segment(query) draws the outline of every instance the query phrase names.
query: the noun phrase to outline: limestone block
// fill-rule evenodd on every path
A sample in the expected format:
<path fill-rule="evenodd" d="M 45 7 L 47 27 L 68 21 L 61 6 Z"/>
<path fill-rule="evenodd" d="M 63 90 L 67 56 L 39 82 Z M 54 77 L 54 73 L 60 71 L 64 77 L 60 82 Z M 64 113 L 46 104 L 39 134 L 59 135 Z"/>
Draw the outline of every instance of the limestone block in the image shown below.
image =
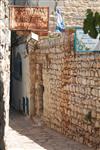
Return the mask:
<path fill-rule="evenodd" d="M 95 128 L 100 128 L 100 120 L 98 121 L 96 121 L 95 124 Z"/>
<path fill-rule="evenodd" d="M 96 111 L 94 110 L 92 110 L 92 118 L 96 118 Z"/>
<path fill-rule="evenodd" d="M 100 113 L 98 111 L 96 116 L 97 120 L 100 120 Z"/>

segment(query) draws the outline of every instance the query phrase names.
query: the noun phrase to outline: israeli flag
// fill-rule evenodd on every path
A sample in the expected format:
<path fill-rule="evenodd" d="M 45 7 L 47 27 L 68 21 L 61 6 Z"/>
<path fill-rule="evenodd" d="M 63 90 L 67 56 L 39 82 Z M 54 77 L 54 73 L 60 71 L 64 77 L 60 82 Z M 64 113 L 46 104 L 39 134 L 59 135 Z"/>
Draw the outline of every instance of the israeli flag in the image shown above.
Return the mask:
<path fill-rule="evenodd" d="M 56 21 L 57 19 L 56 28 L 56 32 L 63 32 L 65 28 L 64 22 L 62 17 L 61 14 L 60 10 L 57 8 L 56 11 Z"/>

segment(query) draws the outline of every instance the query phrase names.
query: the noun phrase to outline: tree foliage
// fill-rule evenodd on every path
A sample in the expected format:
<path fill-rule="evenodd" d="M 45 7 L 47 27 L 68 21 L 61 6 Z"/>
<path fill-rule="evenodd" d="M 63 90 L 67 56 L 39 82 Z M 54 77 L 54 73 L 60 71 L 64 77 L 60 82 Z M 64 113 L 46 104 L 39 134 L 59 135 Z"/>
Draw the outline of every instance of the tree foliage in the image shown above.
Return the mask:
<path fill-rule="evenodd" d="M 89 35 L 90 36 L 95 39 L 96 37 L 97 39 L 97 37 L 100 33 L 100 13 L 98 12 L 92 13 L 94 12 L 90 9 L 88 9 L 86 14 L 86 18 L 84 20 L 83 27 L 84 33 Z"/>

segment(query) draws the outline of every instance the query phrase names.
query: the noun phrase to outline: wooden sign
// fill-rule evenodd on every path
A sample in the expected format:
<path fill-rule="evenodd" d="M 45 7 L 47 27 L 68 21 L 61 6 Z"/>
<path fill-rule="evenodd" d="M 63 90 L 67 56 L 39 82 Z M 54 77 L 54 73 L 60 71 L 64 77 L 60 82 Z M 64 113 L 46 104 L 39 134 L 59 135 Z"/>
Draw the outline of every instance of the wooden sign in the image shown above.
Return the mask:
<path fill-rule="evenodd" d="M 49 17 L 49 7 L 31 7 L 15 6 L 10 6 L 10 28 L 11 30 L 22 31 L 32 31 L 36 33 L 41 35 L 42 34 L 46 34 L 48 33 Z"/>

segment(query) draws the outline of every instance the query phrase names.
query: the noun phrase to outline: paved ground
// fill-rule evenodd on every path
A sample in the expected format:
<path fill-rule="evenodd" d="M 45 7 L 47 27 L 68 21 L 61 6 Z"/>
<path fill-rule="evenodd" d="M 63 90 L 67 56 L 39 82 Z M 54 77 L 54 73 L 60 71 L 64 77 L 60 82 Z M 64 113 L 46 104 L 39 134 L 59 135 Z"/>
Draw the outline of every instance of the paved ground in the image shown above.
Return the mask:
<path fill-rule="evenodd" d="M 7 150 L 94 150 L 88 147 L 73 141 L 56 132 L 53 130 L 49 129 L 44 126 L 38 126 L 34 125 L 32 121 L 28 118 L 24 116 L 14 112 L 11 116 L 10 121 L 10 125 L 6 139 L 7 146 Z"/>

